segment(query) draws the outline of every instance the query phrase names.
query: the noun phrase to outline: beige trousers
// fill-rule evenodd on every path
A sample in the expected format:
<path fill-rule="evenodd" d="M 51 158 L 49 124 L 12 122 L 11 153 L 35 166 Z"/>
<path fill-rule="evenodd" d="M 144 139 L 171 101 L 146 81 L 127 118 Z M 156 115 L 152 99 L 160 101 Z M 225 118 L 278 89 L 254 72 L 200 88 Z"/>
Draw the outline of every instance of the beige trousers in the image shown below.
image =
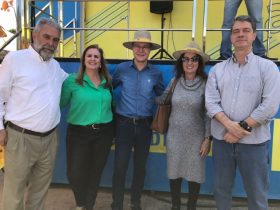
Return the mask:
<path fill-rule="evenodd" d="M 22 133 L 7 127 L 8 138 L 8 142 L 5 148 L 5 168 L 4 181 L 3 196 L 2 200 L 3 206 L 2 210 L 44 210 L 44 204 L 49 186 L 51 182 L 55 159 L 58 141 L 58 135 L 56 130 L 46 137 L 40 137 Z"/>

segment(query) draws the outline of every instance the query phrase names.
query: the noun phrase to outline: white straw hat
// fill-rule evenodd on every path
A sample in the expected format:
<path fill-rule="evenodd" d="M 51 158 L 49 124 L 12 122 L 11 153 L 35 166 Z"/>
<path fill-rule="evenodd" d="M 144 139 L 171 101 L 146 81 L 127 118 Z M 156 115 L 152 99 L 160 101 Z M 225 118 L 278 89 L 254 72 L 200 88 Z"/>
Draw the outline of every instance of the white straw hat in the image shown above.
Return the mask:
<path fill-rule="evenodd" d="M 210 60 L 210 56 L 204 53 L 201 49 L 198 44 L 192 41 L 193 42 L 188 43 L 185 47 L 184 49 L 176 51 L 173 53 L 173 57 L 177 59 L 180 58 L 181 55 L 187 52 L 192 52 L 201 56 L 204 62 L 206 62 Z"/>
<path fill-rule="evenodd" d="M 123 44 L 125 48 L 132 49 L 133 43 L 137 42 L 144 43 L 149 43 L 151 46 L 151 48 L 149 49 L 154 50 L 159 49 L 161 46 L 160 45 L 155 43 L 151 41 L 151 35 L 149 31 L 148 31 L 140 30 L 142 31 L 137 31 L 134 33 L 134 37 L 133 41 L 124 42 Z"/>

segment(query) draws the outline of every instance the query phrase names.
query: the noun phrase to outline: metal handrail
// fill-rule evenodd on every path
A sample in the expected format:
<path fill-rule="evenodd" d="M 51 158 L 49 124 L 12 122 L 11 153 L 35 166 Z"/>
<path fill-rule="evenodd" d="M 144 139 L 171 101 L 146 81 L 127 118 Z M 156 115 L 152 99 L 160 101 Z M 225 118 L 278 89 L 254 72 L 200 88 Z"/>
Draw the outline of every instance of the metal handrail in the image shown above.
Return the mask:
<path fill-rule="evenodd" d="M 37 9 L 40 10 L 35 14 L 35 18 L 37 18 L 43 14 L 45 14 L 51 17 L 55 18 L 52 13 L 52 6 L 50 1 L 49 3 L 48 3 L 41 9 L 37 7 L 37 6 L 32 3 L 30 3 L 30 6 L 32 6 Z M 50 13 L 47 13 L 46 11 L 49 7 Z"/>
<path fill-rule="evenodd" d="M 111 28 L 123 20 L 123 14 L 127 12 L 128 11 L 127 7 L 123 7 L 128 5 L 126 3 L 121 5 L 115 4 L 109 8 L 111 9 L 109 10 L 113 9 L 113 11 L 109 13 L 105 13 L 103 12 L 98 15 L 94 22 L 90 21 L 91 23 L 91 25 L 88 24 L 89 27 L 95 26 L 99 28 L 106 26 Z M 92 36 L 92 39 L 94 39 L 101 35 L 101 34 L 105 32 L 105 30 L 102 32 L 100 32 L 95 35 L 95 33 L 93 33 L 97 31 L 89 31 L 87 34 L 87 39 L 86 44 L 87 44 L 92 40 L 90 40 Z"/>
<path fill-rule="evenodd" d="M 89 23 L 96 19 L 95 17 L 100 17 L 105 13 L 107 13 L 104 11 L 107 11 L 115 7 L 117 6 L 115 5 L 117 5 L 121 2 L 118 2 L 111 4 L 99 12 L 95 14 L 95 16 L 90 17 L 87 21 L 88 24 L 91 24 Z M 125 3 L 125 4 L 129 4 L 127 3 L 129 2 Z"/>
<path fill-rule="evenodd" d="M 77 56 L 77 35 L 76 30 L 73 30 L 73 36 L 72 34 L 73 38 L 73 43 L 74 51 L 70 57 L 73 55 Z M 73 27 L 76 28 L 76 19 L 74 18 L 70 20 L 64 27 L 66 28 L 70 25 L 73 24 Z M 64 43 L 64 46 L 68 44 L 71 40 L 71 38 L 67 41 L 69 42 Z"/>
<path fill-rule="evenodd" d="M 129 33 L 131 31 L 143 30 L 154 31 L 159 31 L 157 32 L 164 31 L 169 31 L 174 32 L 172 31 L 183 32 L 192 32 L 191 37 L 193 41 L 195 39 L 196 27 L 197 2 L 197 0 L 185 0 L 187 1 L 191 1 L 193 2 L 192 11 L 192 24 L 191 28 L 166 29 L 145 28 L 128 28 L 130 27 L 128 24 L 127 28 L 118 28 L 98 27 L 82 27 L 76 28 L 75 26 L 71 28 L 68 23 L 67 27 L 63 26 L 63 23 L 62 25 L 62 30 L 72 30 L 76 32 L 77 30 L 81 31 L 81 43 L 82 44 L 86 43 L 83 41 L 83 36 L 84 31 L 114 31 L 125 31 Z M 47 5 L 42 9 L 37 8 L 36 5 L 32 4 L 30 0 L 26 1 L 20 0 L 21 4 L 20 5 L 25 7 L 26 11 L 26 12 L 22 13 L 25 14 L 25 17 L 28 17 L 29 12 L 28 11 L 28 5 L 30 5 L 34 7 L 39 10 L 40 10 L 40 13 L 45 14 L 46 14 Z M 24 21 L 22 27 L 23 29 L 26 34 L 26 30 L 30 30 L 34 28 L 35 27 L 30 26 L 25 19 L 25 23 Z M 59 13 L 59 15 L 62 11 L 62 7 L 58 7 Z M 81 16 L 83 15 L 82 10 L 84 6 L 81 6 Z M 61 17 L 58 17 L 60 23 L 62 23 L 61 20 L 62 21 Z M 81 52 L 83 50 L 83 46 L 81 44 Z M 56 19 L 53 15 L 49 16 L 53 18 Z M 127 0 L 128 4 L 129 4 L 130 0 Z M 84 5 L 82 2 L 84 1 L 82 1 L 80 5 Z M 129 7 L 128 9 L 128 17 L 129 15 Z M 54 2 L 52 2 L 47 3 L 50 4 Z M 62 4 L 60 1 L 58 3 Z M 61 48 L 59 52 L 61 53 Z M 38 13 L 36 17 L 38 17 Z M 29 18 L 25 18 L 28 19 L 29 21 Z"/>
<path fill-rule="evenodd" d="M 272 0 L 270 0 L 269 7 L 269 15 L 268 28 L 271 29 L 271 20 L 272 14 L 271 16 L 272 10 Z M 269 56 L 270 40 L 269 42 L 270 38 L 271 31 L 269 30 L 267 34 L 267 56 Z"/>
<path fill-rule="evenodd" d="M 18 31 L 11 37 L 0 47 L 0 51 L 5 50 L 3 49 L 7 46 L 16 38 L 21 34 L 22 30 L 21 29 Z"/>
<path fill-rule="evenodd" d="M 86 28 L 88 27 L 80 28 L 82 27 L 76 28 L 68 28 L 62 27 L 62 30 L 89 30 L 106 31 L 136 31 L 140 30 L 155 31 L 178 31 L 182 32 L 187 31 L 192 31 L 192 29 L 163 29 L 147 28 Z M 34 27 L 26 27 L 26 29 L 34 29 Z"/>

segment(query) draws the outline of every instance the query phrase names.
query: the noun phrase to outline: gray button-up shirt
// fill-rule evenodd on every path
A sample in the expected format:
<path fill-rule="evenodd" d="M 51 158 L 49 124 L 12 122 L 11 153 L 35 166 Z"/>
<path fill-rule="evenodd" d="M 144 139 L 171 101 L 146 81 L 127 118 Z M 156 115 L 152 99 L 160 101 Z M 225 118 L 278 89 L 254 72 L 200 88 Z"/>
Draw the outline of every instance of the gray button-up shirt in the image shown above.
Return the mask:
<path fill-rule="evenodd" d="M 223 137 L 226 132 L 225 127 L 215 119 L 213 118 L 218 112 L 223 112 L 232 120 L 238 122 L 245 119 L 250 116 L 252 118 L 260 124 L 260 126 L 252 130 L 251 134 L 241 139 L 238 143 L 253 144 L 258 144 L 266 141 L 270 139 L 270 128 L 269 123 L 277 112 L 279 107 L 280 97 L 280 74 L 277 66 L 271 61 L 255 55 L 252 52 L 246 56 L 246 63 L 243 65 L 237 63 L 233 57 L 223 62 L 216 64 L 210 71 L 206 87 L 206 107 L 209 115 L 212 119 L 211 124 L 211 134 L 217 139 L 223 140 Z"/>

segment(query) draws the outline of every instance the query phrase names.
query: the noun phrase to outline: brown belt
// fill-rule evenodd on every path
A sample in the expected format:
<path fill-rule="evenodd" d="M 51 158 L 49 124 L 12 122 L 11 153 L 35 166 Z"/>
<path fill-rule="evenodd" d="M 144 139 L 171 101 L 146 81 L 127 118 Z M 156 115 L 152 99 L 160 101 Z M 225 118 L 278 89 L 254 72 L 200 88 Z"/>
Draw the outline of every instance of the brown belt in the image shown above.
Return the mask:
<path fill-rule="evenodd" d="M 30 130 L 26 129 L 14 124 L 13 123 L 9 121 L 7 124 L 7 126 L 13 129 L 22 133 L 33 135 L 41 137 L 43 137 L 47 136 L 53 132 L 56 128 L 55 126 L 53 129 L 52 129 L 48 131 L 43 133 Z"/>

